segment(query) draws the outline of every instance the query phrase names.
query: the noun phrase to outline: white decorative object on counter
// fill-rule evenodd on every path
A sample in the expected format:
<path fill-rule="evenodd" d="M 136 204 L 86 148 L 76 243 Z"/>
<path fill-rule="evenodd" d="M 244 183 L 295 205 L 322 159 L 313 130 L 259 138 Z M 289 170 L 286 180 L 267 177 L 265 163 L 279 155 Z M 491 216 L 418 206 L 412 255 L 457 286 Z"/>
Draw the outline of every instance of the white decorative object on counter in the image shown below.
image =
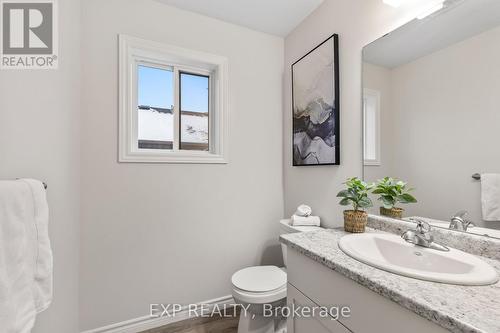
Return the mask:
<path fill-rule="evenodd" d="M 310 216 L 312 214 L 312 210 L 310 206 L 303 204 L 298 206 L 296 212 L 293 214 L 299 216 L 306 217 Z"/>

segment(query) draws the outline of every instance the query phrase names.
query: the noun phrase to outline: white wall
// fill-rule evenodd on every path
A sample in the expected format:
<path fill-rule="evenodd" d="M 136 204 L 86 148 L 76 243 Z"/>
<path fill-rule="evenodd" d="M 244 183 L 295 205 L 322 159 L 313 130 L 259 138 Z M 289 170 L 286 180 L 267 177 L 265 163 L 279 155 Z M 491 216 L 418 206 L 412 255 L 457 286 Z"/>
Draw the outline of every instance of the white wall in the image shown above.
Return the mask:
<path fill-rule="evenodd" d="M 500 155 L 496 146 L 500 139 L 499 125 L 500 121 L 500 67 L 497 62 L 500 57 L 500 27 L 471 38 L 405 65 L 393 69 L 391 73 L 395 139 L 391 147 L 394 151 L 396 176 L 406 179 L 417 188 L 415 193 L 419 201 L 418 205 L 408 205 L 408 214 L 415 214 L 441 219 L 447 221 L 455 212 L 465 209 L 471 213 L 471 218 L 478 224 L 499 228 L 498 223 L 481 223 L 480 190 L 480 183 L 471 178 L 472 173 L 480 172 L 500 172 Z"/>
<path fill-rule="evenodd" d="M 78 265 L 79 232 L 79 132 L 80 96 L 80 0 L 59 0 L 59 70 L 0 70 L 0 179 L 13 179 L 19 177 L 32 177 L 45 181 L 48 185 L 48 196 L 50 212 L 50 226 L 49 230 L 54 254 L 54 299 L 50 308 L 38 316 L 33 333 L 71 333 L 78 332 Z"/>
<path fill-rule="evenodd" d="M 282 167 L 282 105 L 283 39 L 180 10 L 149 0 L 88 0 L 83 2 L 83 97 L 82 136 L 82 174 L 80 320 L 80 329 L 88 329 L 147 315 L 150 303 L 181 303 L 198 302 L 230 294 L 230 277 L 236 270 L 246 266 L 264 263 L 280 263 L 281 255 L 278 239 L 278 221 L 283 214 Z M 228 57 L 230 78 L 230 164 L 224 165 L 117 164 L 118 69 L 117 34 L 122 33 Z"/>
<path fill-rule="evenodd" d="M 292 32 L 285 40 L 284 114 L 284 175 L 285 197 L 285 215 L 291 215 L 298 204 L 307 203 L 311 205 L 314 212 L 322 217 L 324 225 L 333 227 L 342 225 L 343 221 L 342 215 L 343 207 L 338 205 L 336 195 L 347 177 L 362 175 L 361 100 L 361 51 L 363 46 L 411 19 L 418 13 L 418 4 L 403 5 L 398 10 L 385 5 L 379 0 L 327 0 Z M 341 146 L 341 166 L 292 167 L 291 150 L 291 92 L 290 65 L 333 33 L 339 33 L 340 48 Z"/>

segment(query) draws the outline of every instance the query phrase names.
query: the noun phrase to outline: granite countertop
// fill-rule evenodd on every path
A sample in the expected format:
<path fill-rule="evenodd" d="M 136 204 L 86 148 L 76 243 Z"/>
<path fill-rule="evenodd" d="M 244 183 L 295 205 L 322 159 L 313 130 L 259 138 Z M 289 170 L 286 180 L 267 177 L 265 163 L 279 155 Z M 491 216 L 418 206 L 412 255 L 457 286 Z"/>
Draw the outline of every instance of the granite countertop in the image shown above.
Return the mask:
<path fill-rule="evenodd" d="M 484 332 L 493 333 L 500 332 L 500 282 L 489 286 L 461 286 L 425 281 L 402 276 L 381 270 L 362 263 L 346 255 L 338 246 L 339 239 L 347 233 L 341 229 L 324 229 L 326 230 L 280 235 L 280 241 L 293 249 L 387 298 L 452 332 Z M 488 262 L 500 272 L 500 262 L 495 260 L 482 257 L 484 261 Z M 378 230 L 368 228 L 366 232 L 383 232 Z"/>

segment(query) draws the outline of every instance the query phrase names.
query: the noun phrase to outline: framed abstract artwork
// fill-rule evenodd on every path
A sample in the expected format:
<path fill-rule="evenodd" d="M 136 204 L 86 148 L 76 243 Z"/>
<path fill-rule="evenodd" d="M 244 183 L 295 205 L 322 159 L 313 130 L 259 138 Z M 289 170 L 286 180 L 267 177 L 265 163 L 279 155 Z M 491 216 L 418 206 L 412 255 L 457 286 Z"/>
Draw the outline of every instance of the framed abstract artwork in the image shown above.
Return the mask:
<path fill-rule="evenodd" d="M 340 165 L 340 121 L 339 78 L 338 43 L 338 35 L 334 34 L 298 60 L 292 64 L 292 101 L 293 135 L 292 139 L 293 151 L 293 166 L 334 165 Z"/>

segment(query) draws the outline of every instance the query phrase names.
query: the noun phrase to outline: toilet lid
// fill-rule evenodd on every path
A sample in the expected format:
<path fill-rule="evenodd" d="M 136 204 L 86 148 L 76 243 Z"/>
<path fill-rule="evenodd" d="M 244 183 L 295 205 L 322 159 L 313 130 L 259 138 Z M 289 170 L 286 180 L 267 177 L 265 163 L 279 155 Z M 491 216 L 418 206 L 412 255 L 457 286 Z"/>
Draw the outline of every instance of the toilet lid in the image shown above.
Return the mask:
<path fill-rule="evenodd" d="M 240 270 L 233 274 L 232 279 L 232 284 L 239 289 L 252 292 L 264 292 L 274 290 L 284 286 L 287 282 L 287 274 L 281 269 L 275 266 L 253 266 L 255 267 L 250 267 Z"/>

